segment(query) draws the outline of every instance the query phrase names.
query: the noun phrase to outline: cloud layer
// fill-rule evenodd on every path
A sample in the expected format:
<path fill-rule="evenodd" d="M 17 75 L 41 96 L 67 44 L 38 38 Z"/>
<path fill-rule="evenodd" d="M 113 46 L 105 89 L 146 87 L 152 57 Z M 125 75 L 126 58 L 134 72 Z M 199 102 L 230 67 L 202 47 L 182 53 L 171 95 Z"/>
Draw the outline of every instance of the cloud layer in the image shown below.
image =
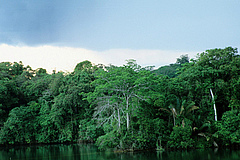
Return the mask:
<path fill-rule="evenodd" d="M 83 61 L 88 60 L 95 64 L 102 64 L 107 65 L 111 64 L 119 66 L 125 64 L 126 59 L 135 59 L 139 65 L 144 66 L 154 66 L 157 68 L 160 66 L 167 65 L 171 63 L 175 63 L 177 58 L 184 54 L 188 54 L 191 58 L 195 57 L 197 53 L 191 53 L 176 51 L 149 50 L 141 50 L 119 49 L 114 49 L 103 51 L 97 51 L 89 50 L 81 48 L 63 47 L 49 46 L 30 47 L 24 46 L 13 46 L 5 44 L 1 44 L 0 47 L 0 62 L 7 62 L 5 61 L 13 62 L 17 62 L 22 61 L 25 66 L 30 65 L 33 69 L 42 68 L 46 69 L 50 74 L 54 70 L 67 72 L 67 71 L 71 72 L 78 63 Z"/>
<path fill-rule="evenodd" d="M 225 0 L 217 0 L 209 1 L 205 0 L 199 1 L 154 1 L 150 3 L 147 1 L 128 1 L 124 0 L 120 1 L 114 1 L 104 0 L 100 1 L 72 0 L 67 1 L 59 0 L 41 0 L 37 1 L 29 0 L 6 0 L 0 2 L 0 44 L 37 46 L 46 45 L 64 46 L 84 48 L 101 51 L 108 50 L 112 48 L 147 49 L 193 51 L 204 50 L 208 48 L 222 47 L 239 45 L 240 37 L 239 27 L 240 25 L 239 17 L 240 13 L 239 7 L 240 1 L 234 0 L 227 1 Z"/>

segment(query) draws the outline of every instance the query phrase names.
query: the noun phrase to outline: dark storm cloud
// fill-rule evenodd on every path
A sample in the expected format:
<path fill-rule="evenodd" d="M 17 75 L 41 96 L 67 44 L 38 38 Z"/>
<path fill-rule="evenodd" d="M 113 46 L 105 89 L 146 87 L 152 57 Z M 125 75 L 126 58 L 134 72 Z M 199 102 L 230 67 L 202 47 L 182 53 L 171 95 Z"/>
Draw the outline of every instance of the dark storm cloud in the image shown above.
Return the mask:
<path fill-rule="evenodd" d="M 44 44 L 58 46 L 78 47 L 95 50 L 105 50 L 113 48 L 144 49 L 185 50 L 193 51 L 219 47 L 234 46 L 239 46 L 239 28 L 240 23 L 239 18 L 240 12 L 239 7 L 240 1 L 235 0 L 191 1 L 187 0 L 181 1 L 155 1 L 151 3 L 148 1 L 130 1 L 124 0 L 120 1 L 110 0 L 2 0 L 0 3 L 0 44 L 3 43 L 15 45 L 24 44 L 29 46 L 44 45 Z"/>
<path fill-rule="evenodd" d="M 72 46 L 76 47 L 80 44 L 84 44 L 87 38 L 90 45 L 92 41 L 89 37 L 89 32 L 92 33 L 92 30 L 89 30 L 89 26 L 93 23 L 95 17 L 93 14 L 92 10 L 98 2 L 89 1 L 81 0 L 76 1 L 56 0 L 27 0 L 23 1 L 17 0 L 11 0 L 7 1 L 0 1 L 0 44 L 3 43 L 14 45 L 20 45 L 22 44 L 30 46 L 49 44 L 51 45 L 66 46 Z"/>
<path fill-rule="evenodd" d="M 17 1 L 1 1 L 0 4 L 0 43 L 14 44 L 20 44 L 24 43 L 30 45 L 34 45 L 44 43 L 51 43 L 57 39 L 56 29 L 57 21 L 58 21 L 57 14 L 57 8 L 60 4 L 53 3 L 53 1 L 21 1 L 15 0 Z"/>

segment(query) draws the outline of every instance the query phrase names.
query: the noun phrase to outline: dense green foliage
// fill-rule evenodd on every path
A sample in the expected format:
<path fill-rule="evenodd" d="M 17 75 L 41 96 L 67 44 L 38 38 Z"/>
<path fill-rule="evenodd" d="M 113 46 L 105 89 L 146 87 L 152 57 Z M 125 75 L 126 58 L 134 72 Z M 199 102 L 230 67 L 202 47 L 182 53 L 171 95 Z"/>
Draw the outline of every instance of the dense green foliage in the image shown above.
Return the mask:
<path fill-rule="evenodd" d="M 158 75 L 166 75 L 170 77 L 171 78 L 172 78 L 176 77 L 178 72 L 181 67 L 182 69 L 183 64 L 188 63 L 189 63 L 189 59 L 188 55 L 182 55 L 182 57 L 181 55 L 179 59 L 178 57 L 176 63 L 160 67 L 152 72 Z"/>
<path fill-rule="evenodd" d="M 229 47 L 223 49 L 216 49 L 208 50 L 197 55 L 196 59 L 189 60 L 188 56 L 184 55 L 177 59 L 176 63 L 153 70 L 151 66 L 143 68 L 137 64 L 135 60 L 128 60 L 124 66 L 113 66 L 93 65 L 88 61 L 79 62 L 72 73 L 61 72 L 49 74 L 42 68 L 33 71 L 30 66 L 25 67 L 22 62 L 16 63 L 4 62 L 0 63 L 0 143 L 5 145 L 9 144 L 38 143 L 83 142 L 95 142 L 100 149 L 113 148 L 127 150 L 132 150 L 156 148 L 160 149 L 168 147 L 181 149 L 192 148 L 201 148 L 215 146 L 240 146 L 240 131 L 239 127 L 240 119 L 240 57 L 237 53 L 237 49 Z"/>

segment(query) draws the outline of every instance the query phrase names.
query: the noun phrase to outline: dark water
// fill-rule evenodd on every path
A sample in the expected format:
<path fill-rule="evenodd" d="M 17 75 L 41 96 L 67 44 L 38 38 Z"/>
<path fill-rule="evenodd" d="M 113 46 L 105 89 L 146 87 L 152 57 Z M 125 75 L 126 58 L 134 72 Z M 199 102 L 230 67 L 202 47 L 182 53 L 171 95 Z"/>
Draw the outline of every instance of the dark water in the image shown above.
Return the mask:
<path fill-rule="evenodd" d="M 26 146 L 10 148 L 0 148 L 0 160 L 60 160 L 156 160 L 215 160 L 240 160 L 240 150 L 236 151 L 230 150 L 215 150 L 210 149 L 204 150 L 182 151 L 177 151 L 159 152 L 159 151 L 128 153 L 116 153 L 109 151 L 100 152 L 94 145 L 87 144 L 59 145 L 53 145 L 31 146 Z"/>

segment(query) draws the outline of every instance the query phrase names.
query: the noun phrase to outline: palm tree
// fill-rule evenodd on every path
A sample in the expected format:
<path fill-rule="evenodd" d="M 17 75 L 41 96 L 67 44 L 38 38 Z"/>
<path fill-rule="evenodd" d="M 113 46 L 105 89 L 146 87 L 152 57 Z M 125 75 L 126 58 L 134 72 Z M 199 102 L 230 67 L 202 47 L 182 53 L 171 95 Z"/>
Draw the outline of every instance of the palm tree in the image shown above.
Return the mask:
<path fill-rule="evenodd" d="M 215 134 L 211 134 L 212 130 L 212 125 L 210 121 L 206 121 L 208 122 L 204 122 L 200 128 L 194 127 L 193 128 L 194 132 L 196 132 L 198 136 L 199 136 L 203 137 L 207 140 L 205 141 L 212 142 L 214 147 L 217 148 L 218 148 L 218 145 L 214 139 L 215 136 L 216 138 L 216 135 Z"/>
<path fill-rule="evenodd" d="M 182 122 L 182 124 L 183 128 L 185 124 L 184 121 L 184 117 L 188 117 L 193 110 L 199 109 L 199 107 L 195 106 L 195 103 L 191 101 L 190 102 L 186 102 L 186 100 L 184 100 L 181 105 L 181 107 L 177 107 L 172 104 L 170 104 L 169 109 L 164 108 L 160 108 L 159 110 L 163 110 L 166 111 L 173 116 L 174 126 L 176 125 L 176 118 L 179 117 L 183 117 Z M 178 112 L 177 108 L 181 108 L 180 109 Z"/>

